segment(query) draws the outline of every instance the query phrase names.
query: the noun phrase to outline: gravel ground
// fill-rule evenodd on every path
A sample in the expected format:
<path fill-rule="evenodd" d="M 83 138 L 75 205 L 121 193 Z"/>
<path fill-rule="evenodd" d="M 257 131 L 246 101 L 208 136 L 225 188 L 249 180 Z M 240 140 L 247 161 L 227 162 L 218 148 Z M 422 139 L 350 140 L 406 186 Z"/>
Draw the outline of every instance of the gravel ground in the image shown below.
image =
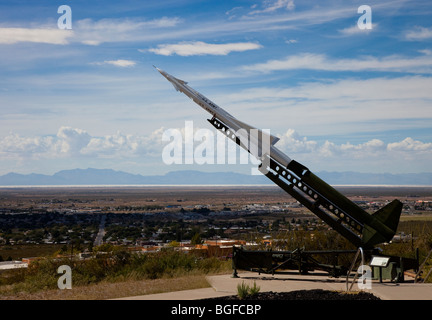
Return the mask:
<path fill-rule="evenodd" d="M 248 298 L 244 300 L 380 300 L 379 298 L 370 293 L 364 292 L 347 293 L 343 292 L 315 289 L 317 290 L 302 290 L 287 292 L 262 292 L 252 297 Z M 208 299 L 205 300 L 240 300 L 236 294 L 231 296 Z"/>

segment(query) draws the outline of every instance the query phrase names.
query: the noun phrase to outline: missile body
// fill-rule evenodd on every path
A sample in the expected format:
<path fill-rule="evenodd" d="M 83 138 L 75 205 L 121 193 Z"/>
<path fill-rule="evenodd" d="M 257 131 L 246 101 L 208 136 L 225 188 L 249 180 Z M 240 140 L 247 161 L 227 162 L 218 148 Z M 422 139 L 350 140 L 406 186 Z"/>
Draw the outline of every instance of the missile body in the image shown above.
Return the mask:
<path fill-rule="evenodd" d="M 291 159 L 273 145 L 280 139 L 274 136 L 240 121 L 200 93 L 188 86 L 186 82 L 174 77 L 162 70 L 155 67 L 174 87 L 178 91 L 182 92 L 205 110 L 212 115 L 210 122 L 215 128 L 224 132 L 230 138 L 261 161 L 260 171 L 328 224 L 357 247 L 372 247 L 377 244 L 390 241 L 396 232 L 402 208 L 402 204 L 399 200 L 395 200 L 373 214 L 368 213 L 311 172 L 308 168 L 296 161 Z M 258 134 L 252 134 L 253 130 L 257 130 Z"/>
<path fill-rule="evenodd" d="M 206 97 L 189 86 L 188 87 L 187 82 L 174 77 L 171 75 L 160 69 L 155 67 L 168 81 L 170 81 L 176 90 L 183 93 L 209 113 L 226 125 L 239 140 L 243 142 L 243 146 L 256 157 L 262 161 L 265 154 L 270 154 L 280 163 L 286 167 L 291 161 L 291 159 L 273 145 L 280 139 L 276 137 L 240 121 Z M 247 141 L 250 145 L 244 145 Z M 256 130 L 254 135 L 252 130 Z"/>

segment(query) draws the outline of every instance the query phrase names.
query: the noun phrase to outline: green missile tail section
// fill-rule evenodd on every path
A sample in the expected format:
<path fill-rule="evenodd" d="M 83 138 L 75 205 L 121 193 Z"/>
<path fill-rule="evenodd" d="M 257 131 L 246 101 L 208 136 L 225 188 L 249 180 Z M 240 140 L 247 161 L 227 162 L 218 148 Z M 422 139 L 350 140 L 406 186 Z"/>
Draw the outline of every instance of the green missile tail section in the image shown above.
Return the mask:
<path fill-rule="evenodd" d="M 396 232 L 402 208 L 402 204 L 399 200 L 395 200 L 371 215 L 310 171 L 307 167 L 296 161 L 292 160 L 286 168 L 269 155 L 267 155 L 267 160 L 262 163 L 259 170 L 268 178 L 297 200 L 331 227 L 351 242 L 354 246 L 370 249 L 381 243 L 388 242 L 392 239 Z M 223 123 L 214 117 L 210 122 L 214 127 L 222 132 L 228 132 L 229 128 Z M 228 139 L 229 138 L 239 145 L 239 140 L 227 134 Z"/>
<path fill-rule="evenodd" d="M 398 199 L 393 201 L 371 215 L 372 219 L 371 223 L 365 225 L 363 231 L 362 236 L 362 240 L 366 247 L 372 247 L 376 245 L 381 243 L 388 242 L 392 239 L 396 232 L 398 226 L 401 213 L 403 205 Z"/>

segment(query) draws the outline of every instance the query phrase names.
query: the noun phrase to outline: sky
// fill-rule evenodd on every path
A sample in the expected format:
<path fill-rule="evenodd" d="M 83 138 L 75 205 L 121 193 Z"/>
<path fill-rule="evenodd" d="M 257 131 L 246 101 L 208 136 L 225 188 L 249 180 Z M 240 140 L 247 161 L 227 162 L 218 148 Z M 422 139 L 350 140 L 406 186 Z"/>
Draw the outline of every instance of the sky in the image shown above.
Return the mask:
<path fill-rule="evenodd" d="M 382 0 L 343 1 L 271 0 L 206 1 L 202 0 L 120 1 L 43 0 L 37 1 L 16 0 L 0 2 L 0 175 L 10 172 L 52 174 L 61 170 L 80 168 L 114 169 L 142 175 L 164 174 L 170 171 L 185 170 L 250 172 L 253 164 L 207 163 L 167 164 L 162 155 L 170 142 L 162 137 L 172 129 L 184 132 L 186 124 L 192 122 L 194 130 L 205 129 L 216 133 L 207 120 L 210 116 L 184 95 L 178 92 L 154 69 L 153 65 L 181 79 L 242 121 L 256 127 L 268 130 L 281 139 L 275 146 L 313 171 L 350 171 L 376 173 L 409 173 L 432 172 L 432 5 L 430 1 Z"/>

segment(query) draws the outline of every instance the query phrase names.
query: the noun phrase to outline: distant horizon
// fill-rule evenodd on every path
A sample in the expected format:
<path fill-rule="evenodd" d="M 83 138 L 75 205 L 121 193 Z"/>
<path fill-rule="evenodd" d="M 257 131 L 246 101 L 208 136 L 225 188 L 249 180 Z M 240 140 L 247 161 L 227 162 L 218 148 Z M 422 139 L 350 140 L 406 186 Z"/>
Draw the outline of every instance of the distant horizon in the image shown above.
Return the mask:
<path fill-rule="evenodd" d="M 145 187 L 177 187 L 181 188 L 194 187 L 243 187 L 266 187 L 278 189 L 279 188 L 277 185 L 263 184 L 262 185 L 246 184 L 241 185 L 229 184 L 224 185 L 220 184 L 201 184 L 193 185 L 195 184 L 173 185 L 164 185 L 162 184 L 158 185 L 153 185 L 8 185 L 0 185 L 0 189 L 14 188 L 18 189 L 19 188 L 70 188 L 117 188 L 138 187 L 136 188 Z M 336 185 L 332 184 L 331 187 L 342 187 L 346 188 L 365 187 L 390 188 L 432 188 L 432 185 L 353 185 Z"/>
<path fill-rule="evenodd" d="M 108 187 L 125 186 L 123 187 L 154 186 L 263 186 L 273 185 L 273 183 L 263 175 L 254 175 L 228 171 L 209 172 L 196 170 L 178 170 L 170 171 L 162 175 L 148 175 L 134 174 L 119 170 L 90 168 L 84 169 L 77 168 L 58 171 L 51 175 L 32 173 L 28 174 L 10 173 L 0 176 L 0 186 L 5 187 L 67 186 L 72 187 L 83 186 Z M 316 173 L 321 179 L 334 186 L 379 186 L 383 187 L 390 186 L 416 186 L 421 187 L 432 186 L 432 173 L 401 174 L 348 172 L 331 172 L 323 171 Z"/>
<path fill-rule="evenodd" d="M 34 174 L 51 176 L 55 174 L 61 172 L 68 171 L 83 170 L 81 171 L 90 170 L 96 170 L 101 171 L 106 170 L 116 172 L 120 172 L 127 173 L 132 175 L 151 176 L 158 176 L 165 175 L 176 172 L 183 172 L 190 171 L 204 173 L 232 173 L 245 175 L 249 175 L 247 173 L 229 170 L 223 170 L 211 171 L 195 169 L 172 170 L 160 173 L 151 174 L 143 173 L 134 173 L 119 169 L 108 168 L 82 167 L 75 167 L 77 168 L 65 169 L 61 169 L 51 174 L 47 173 L 33 172 L 28 173 L 24 173 L 12 171 L 2 174 L 0 176 L 9 175 L 7 174 L 29 175 Z M 422 174 L 432 174 L 432 171 L 414 172 L 399 173 L 389 172 L 371 172 L 373 171 L 368 172 L 351 170 L 335 171 L 337 170 L 319 170 L 315 173 L 347 173 L 370 174 L 374 174 L 381 175 L 379 174 L 392 175 L 399 175 Z M 222 168 L 221 165 L 217 167 Z"/>

